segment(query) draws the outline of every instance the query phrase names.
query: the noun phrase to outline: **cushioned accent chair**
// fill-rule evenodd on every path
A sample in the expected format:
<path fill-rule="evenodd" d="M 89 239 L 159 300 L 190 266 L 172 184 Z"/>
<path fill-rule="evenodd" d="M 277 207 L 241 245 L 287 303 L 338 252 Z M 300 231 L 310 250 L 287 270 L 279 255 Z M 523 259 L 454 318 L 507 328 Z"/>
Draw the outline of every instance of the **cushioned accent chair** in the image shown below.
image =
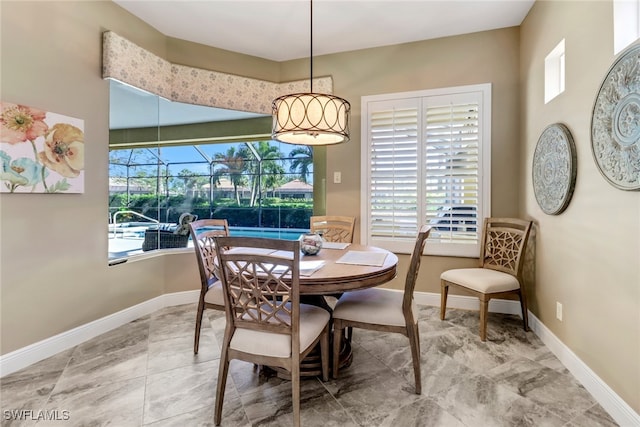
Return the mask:
<path fill-rule="evenodd" d="M 479 333 L 481 341 L 486 341 L 488 309 L 489 301 L 493 298 L 501 298 L 515 295 L 520 299 L 524 328 L 528 332 L 528 322 L 526 298 L 521 274 L 523 265 L 525 251 L 530 233 L 532 222 L 515 218 L 485 218 L 480 251 L 479 267 L 449 270 L 441 273 L 441 319 L 444 320 L 449 286 L 460 287 L 480 299 L 480 322 Z"/>
<path fill-rule="evenodd" d="M 355 224 L 355 217 L 343 216 L 310 216 L 310 229 L 311 233 L 317 233 L 322 235 L 323 240 L 330 242 L 353 243 L 353 239 Z"/>
<path fill-rule="evenodd" d="M 205 309 L 214 309 L 224 311 L 224 300 L 221 281 L 220 282 L 216 273 L 215 258 L 216 255 L 214 247 L 216 237 L 229 235 L 229 229 L 227 219 L 204 219 L 192 222 L 188 225 L 194 246 L 201 280 L 201 288 L 196 316 L 195 334 L 194 343 L 194 354 L 198 353 L 202 320 Z"/>
<path fill-rule="evenodd" d="M 239 359 L 256 364 L 282 368 L 291 374 L 293 418 L 294 426 L 300 426 L 300 361 L 320 342 L 322 379 L 328 381 L 329 363 L 329 312 L 317 306 L 300 304 L 299 279 L 300 241 L 244 237 L 217 237 L 215 247 L 221 271 L 221 279 L 225 301 L 226 324 L 220 359 L 215 408 L 215 424 L 220 425 L 225 390 L 230 359 Z M 271 254 L 274 250 L 290 252 L 291 256 Z"/>
<path fill-rule="evenodd" d="M 408 337 L 411 350 L 415 380 L 415 394 L 421 394 L 420 350 L 417 311 L 417 306 L 414 300 L 413 295 L 416 281 L 426 240 L 431 232 L 431 227 L 424 225 L 420 228 L 414 247 L 405 281 L 404 293 L 380 288 L 372 288 L 345 293 L 338 301 L 333 312 L 333 359 L 332 370 L 334 379 L 338 377 L 340 348 L 344 329 L 349 327 L 399 333 Z"/>

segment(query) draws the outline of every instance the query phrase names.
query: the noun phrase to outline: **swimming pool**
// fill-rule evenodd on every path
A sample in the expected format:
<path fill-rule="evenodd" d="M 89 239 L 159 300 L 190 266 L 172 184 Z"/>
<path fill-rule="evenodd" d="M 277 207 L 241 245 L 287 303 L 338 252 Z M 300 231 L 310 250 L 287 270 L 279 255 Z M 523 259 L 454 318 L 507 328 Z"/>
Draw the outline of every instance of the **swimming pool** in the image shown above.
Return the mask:
<path fill-rule="evenodd" d="M 123 258 L 142 253 L 142 246 L 144 239 L 144 234 L 148 226 L 142 226 L 138 223 L 124 223 L 115 230 L 110 230 L 109 239 L 109 259 Z M 301 234 L 308 233 L 309 229 L 286 229 L 247 227 L 230 227 L 230 236 L 249 237 L 274 238 L 288 240 L 297 240 Z M 188 246 L 194 245 L 190 238 Z M 151 225 L 156 226 L 156 224 Z"/>
<path fill-rule="evenodd" d="M 258 228 L 242 227 L 229 227 L 230 236 L 249 237 L 275 238 L 287 240 L 297 240 L 301 234 L 308 233 L 309 229 L 272 229 L 266 228 L 262 229 Z"/>

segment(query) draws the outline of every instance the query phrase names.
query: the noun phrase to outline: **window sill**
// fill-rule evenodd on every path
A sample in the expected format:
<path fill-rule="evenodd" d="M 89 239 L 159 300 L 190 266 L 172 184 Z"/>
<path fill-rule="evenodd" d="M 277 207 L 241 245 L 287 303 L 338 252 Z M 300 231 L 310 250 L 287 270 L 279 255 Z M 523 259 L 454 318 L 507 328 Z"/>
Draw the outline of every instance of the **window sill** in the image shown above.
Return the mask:
<path fill-rule="evenodd" d="M 128 257 L 124 258 L 120 258 L 109 260 L 109 266 L 115 266 L 127 263 L 134 262 L 142 261 L 148 259 L 169 255 L 188 253 L 193 253 L 193 247 L 188 247 L 182 248 L 161 249 L 149 251 L 138 254 L 132 255 Z"/>

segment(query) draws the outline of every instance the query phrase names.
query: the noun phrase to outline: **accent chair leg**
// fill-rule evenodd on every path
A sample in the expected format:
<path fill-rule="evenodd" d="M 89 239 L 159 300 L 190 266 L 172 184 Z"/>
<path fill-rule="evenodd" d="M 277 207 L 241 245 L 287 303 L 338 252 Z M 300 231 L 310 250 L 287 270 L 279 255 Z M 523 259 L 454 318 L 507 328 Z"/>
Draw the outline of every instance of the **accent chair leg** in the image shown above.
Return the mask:
<path fill-rule="evenodd" d="M 482 342 L 486 341 L 487 327 L 488 314 L 488 310 L 489 298 L 483 295 L 480 299 L 480 337 Z"/>
<path fill-rule="evenodd" d="M 523 289 L 521 289 L 519 293 L 519 295 L 521 306 L 523 321 L 523 325 L 525 332 L 529 332 L 528 319 L 528 309 L 526 300 L 526 296 Z"/>
<path fill-rule="evenodd" d="M 440 314 L 441 320 L 445 320 L 445 316 L 447 299 L 449 287 L 444 280 L 441 280 L 441 303 Z"/>

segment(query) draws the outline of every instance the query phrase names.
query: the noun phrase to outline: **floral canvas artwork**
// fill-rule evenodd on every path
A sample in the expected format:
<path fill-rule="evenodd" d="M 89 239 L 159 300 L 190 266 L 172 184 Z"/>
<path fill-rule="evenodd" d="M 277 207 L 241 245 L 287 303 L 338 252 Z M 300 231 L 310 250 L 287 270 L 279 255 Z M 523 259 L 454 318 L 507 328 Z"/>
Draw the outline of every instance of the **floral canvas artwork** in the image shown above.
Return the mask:
<path fill-rule="evenodd" d="M 84 193 L 84 124 L 83 120 L 22 105 L 2 102 L 0 118 L 0 193 Z"/>

